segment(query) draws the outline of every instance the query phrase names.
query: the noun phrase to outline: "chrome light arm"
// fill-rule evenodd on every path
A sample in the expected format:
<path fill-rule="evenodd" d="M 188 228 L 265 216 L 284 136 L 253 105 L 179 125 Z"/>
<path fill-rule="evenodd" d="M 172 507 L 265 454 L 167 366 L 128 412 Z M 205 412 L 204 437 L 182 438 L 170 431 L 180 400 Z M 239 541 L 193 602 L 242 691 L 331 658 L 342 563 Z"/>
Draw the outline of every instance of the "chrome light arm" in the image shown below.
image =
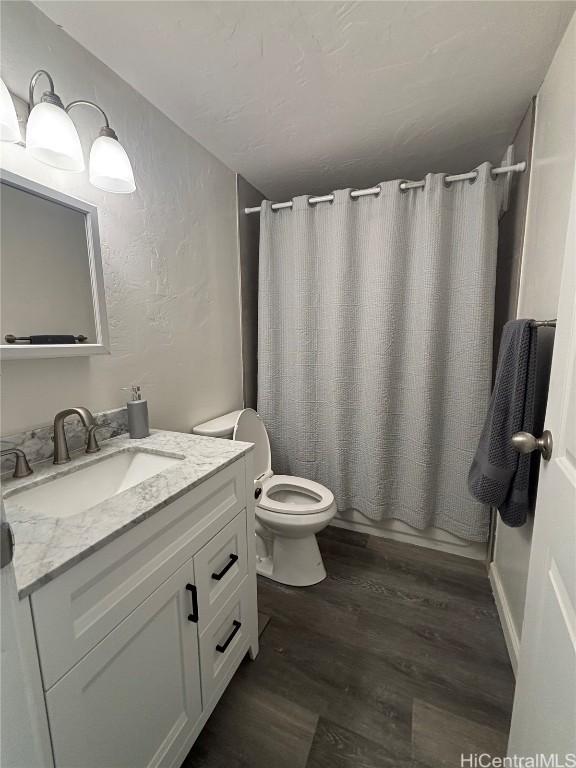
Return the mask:
<path fill-rule="evenodd" d="M 99 136 L 106 136 L 118 140 L 118 138 L 115 132 L 110 126 L 107 115 L 101 107 L 95 103 L 87 100 L 74 100 L 65 107 L 65 110 L 68 114 L 74 107 L 83 106 L 88 106 L 98 111 L 104 119 L 104 125 L 100 130 Z"/>

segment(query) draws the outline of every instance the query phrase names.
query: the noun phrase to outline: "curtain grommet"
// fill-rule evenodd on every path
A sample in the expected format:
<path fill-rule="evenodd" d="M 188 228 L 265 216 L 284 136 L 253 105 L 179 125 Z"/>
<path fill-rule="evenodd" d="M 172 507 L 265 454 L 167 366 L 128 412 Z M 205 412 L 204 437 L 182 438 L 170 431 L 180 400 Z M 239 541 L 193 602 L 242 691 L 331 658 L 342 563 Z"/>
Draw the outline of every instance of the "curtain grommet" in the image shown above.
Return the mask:
<path fill-rule="evenodd" d="M 479 175 L 478 171 L 476 171 L 475 174 L 474 178 L 468 180 L 468 183 L 471 185 L 475 184 L 478 179 Z"/>
<path fill-rule="evenodd" d="M 444 174 L 443 178 L 442 176 L 442 180 L 443 186 L 447 189 L 451 189 L 452 185 L 453 182 L 447 181 L 448 177 L 451 174 Z"/>
<path fill-rule="evenodd" d="M 408 188 L 404 186 L 407 182 L 406 178 L 399 181 L 399 191 L 404 194 L 408 191 Z"/>

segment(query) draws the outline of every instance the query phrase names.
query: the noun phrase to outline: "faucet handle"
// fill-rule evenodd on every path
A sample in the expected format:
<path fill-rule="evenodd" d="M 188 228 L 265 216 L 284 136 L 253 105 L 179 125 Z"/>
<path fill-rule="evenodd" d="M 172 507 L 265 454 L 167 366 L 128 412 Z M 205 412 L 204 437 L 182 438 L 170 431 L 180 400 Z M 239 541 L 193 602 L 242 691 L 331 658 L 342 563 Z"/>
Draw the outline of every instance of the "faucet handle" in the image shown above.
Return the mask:
<path fill-rule="evenodd" d="M 14 454 L 15 458 L 15 463 L 13 475 L 14 478 L 24 478 L 34 473 L 23 450 L 14 446 L 14 447 L 2 450 L 0 455 L 5 456 Z"/>
<path fill-rule="evenodd" d="M 101 450 L 96 437 L 96 431 L 102 427 L 94 424 L 88 428 L 88 436 L 86 448 L 86 454 L 90 454 L 98 452 Z"/>

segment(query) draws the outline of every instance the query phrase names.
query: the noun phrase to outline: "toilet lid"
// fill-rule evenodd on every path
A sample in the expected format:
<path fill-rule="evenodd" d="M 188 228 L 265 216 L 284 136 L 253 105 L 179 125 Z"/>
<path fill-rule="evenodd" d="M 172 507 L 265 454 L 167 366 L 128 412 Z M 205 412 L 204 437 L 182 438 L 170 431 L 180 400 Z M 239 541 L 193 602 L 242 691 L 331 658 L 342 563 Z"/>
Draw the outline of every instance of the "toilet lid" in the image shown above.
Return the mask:
<path fill-rule="evenodd" d="M 271 456 L 270 445 L 268 435 L 263 421 L 257 412 L 250 408 L 240 411 L 233 434 L 233 439 L 254 444 L 254 459 L 255 479 L 261 478 L 262 476 L 271 472 Z"/>

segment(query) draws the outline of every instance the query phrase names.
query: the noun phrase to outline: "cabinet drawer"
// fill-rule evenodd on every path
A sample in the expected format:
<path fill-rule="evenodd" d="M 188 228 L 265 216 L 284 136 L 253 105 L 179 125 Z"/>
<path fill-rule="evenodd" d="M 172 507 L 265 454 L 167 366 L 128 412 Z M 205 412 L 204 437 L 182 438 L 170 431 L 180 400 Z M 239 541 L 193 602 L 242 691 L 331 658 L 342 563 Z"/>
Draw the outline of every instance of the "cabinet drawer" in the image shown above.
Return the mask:
<path fill-rule="evenodd" d="M 251 615 L 250 602 L 251 591 L 248 578 L 244 580 L 238 590 L 232 595 L 212 621 L 200 635 L 200 661 L 202 685 L 202 697 L 205 709 L 215 695 L 219 695 L 247 651 L 250 638 Z"/>
<path fill-rule="evenodd" d="M 237 589 L 247 573 L 247 551 L 246 510 L 242 510 L 236 517 L 194 556 L 194 567 L 197 593 L 199 625 L 200 632 L 207 626 L 227 600 Z"/>
<path fill-rule="evenodd" d="M 31 599 L 44 686 L 47 690 L 105 637 L 163 582 L 180 567 L 208 542 L 246 506 L 245 463 L 240 460 L 219 472 L 114 540 L 32 594 Z M 187 578 L 193 582 L 193 568 Z"/>

